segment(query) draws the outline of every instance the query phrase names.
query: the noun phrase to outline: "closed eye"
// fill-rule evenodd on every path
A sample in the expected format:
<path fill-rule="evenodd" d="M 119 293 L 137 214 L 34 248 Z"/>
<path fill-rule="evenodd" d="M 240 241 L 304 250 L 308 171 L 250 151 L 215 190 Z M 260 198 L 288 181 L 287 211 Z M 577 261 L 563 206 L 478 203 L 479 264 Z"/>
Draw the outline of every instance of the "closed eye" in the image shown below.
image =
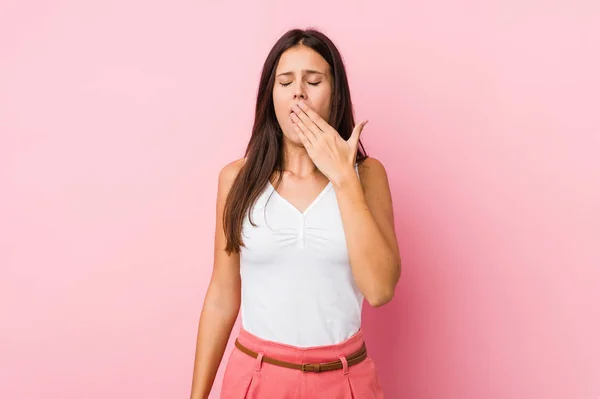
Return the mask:
<path fill-rule="evenodd" d="M 315 83 L 307 82 L 309 85 L 316 86 L 317 86 L 322 82 L 320 81 Z M 285 87 L 291 84 L 291 82 L 289 83 L 281 83 L 279 84 L 283 87 Z"/>

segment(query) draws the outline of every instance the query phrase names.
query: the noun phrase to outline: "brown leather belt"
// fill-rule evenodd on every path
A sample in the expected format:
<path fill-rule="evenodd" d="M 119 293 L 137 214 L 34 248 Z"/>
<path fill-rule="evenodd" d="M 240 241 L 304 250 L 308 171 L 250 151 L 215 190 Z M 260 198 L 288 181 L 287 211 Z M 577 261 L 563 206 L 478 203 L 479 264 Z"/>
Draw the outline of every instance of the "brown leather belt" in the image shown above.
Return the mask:
<path fill-rule="evenodd" d="M 303 372 L 321 372 L 342 369 L 343 365 L 342 361 L 340 360 L 324 363 L 305 363 L 303 364 L 286 362 L 265 356 L 263 356 L 262 361 L 274 365 L 287 368 L 299 370 Z M 348 367 L 359 363 L 367 358 L 366 344 L 363 343 L 362 347 L 356 352 L 346 357 Z M 259 354 L 245 347 L 236 338 L 235 346 L 244 353 L 254 358 L 258 358 Z"/>

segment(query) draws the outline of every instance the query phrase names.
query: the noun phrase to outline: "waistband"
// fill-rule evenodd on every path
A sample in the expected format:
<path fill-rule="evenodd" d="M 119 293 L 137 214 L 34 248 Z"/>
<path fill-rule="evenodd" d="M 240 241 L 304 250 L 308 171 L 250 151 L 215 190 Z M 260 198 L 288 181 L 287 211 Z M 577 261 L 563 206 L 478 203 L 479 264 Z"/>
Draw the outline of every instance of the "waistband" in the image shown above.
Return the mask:
<path fill-rule="evenodd" d="M 266 356 L 293 363 L 301 363 L 328 362 L 333 360 L 337 360 L 340 356 L 347 356 L 358 351 L 363 346 L 364 342 L 363 332 L 361 328 L 353 335 L 347 339 L 337 344 L 311 347 L 299 347 L 295 346 L 263 339 L 249 332 L 242 327 L 240 327 L 238 338 L 241 344 L 255 352 L 261 352 Z"/>

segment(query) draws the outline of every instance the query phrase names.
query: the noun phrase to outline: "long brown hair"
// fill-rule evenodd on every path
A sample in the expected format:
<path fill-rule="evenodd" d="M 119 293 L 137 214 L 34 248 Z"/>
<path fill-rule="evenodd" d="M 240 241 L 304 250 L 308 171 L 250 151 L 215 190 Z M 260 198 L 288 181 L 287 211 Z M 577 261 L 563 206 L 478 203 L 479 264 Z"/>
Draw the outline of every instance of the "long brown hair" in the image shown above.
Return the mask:
<path fill-rule="evenodd" d="M 272 93 L 275 80 L 276 67 L 282 54 L 288 49 L 298 45 L 303 45 L 312 49 L 321 55 L 328 63 L 332 71 L 333 87 L 329 124 L 338 132 L 343 139 L 348 140 L 355 125 L 352 105 L 346 71 L 339 51 L 330 39 L 316 29 L 293 29 L 286 32 L 275 44 L 270 51 L 264 63 L 258 89 L 254 123 L 251 136 L 245 152 L 245 161 L 238 173 L 227 196 L 224 209 L 223 223 L 227 244 L 225 249 L 228 254 L 240 252 L 240 246 L 244 246 L 241 236 L 242 225 L 245 215 L 258 199 L 273 173 L 277 172 L 281 181 L 283 166 L 283 133 L 275 115 Z M 368 156 L 360 140 L 355 161 L 360 164 Z M 250 224 L 255 225 L 250 216 Z"/>

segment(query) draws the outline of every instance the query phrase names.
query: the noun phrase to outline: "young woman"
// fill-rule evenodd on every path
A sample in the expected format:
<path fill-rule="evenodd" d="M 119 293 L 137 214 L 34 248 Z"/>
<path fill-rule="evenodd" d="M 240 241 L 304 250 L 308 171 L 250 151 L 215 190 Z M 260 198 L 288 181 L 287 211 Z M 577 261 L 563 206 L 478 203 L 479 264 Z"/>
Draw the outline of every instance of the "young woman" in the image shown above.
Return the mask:
<path fill-rule="evenodd" d="M 395 235 L 391 196 L 385 169 L 380 162 L 367 156 L 359 139 L 366 122 L 355 125 L 347 77 L 341 56 L 331 40 L 319 31 L 293 29 L 283 35 L 268 54 L 260 79 L 253 130 L 244 157 L 225 166 L 219 174 L 213 272 L 200 317 L 192 385 L 191 399 L 207 398 L 240 308 L 242 325 L 226 367 L 220 398 L 232 399 L 253 398 L 382 398 L 383 394 L 374 363 L 367 353 L 361 329 L 361 312 L 364 299 L 375 308 L 391 300 L 400 275 L 400 257 Z"/>

